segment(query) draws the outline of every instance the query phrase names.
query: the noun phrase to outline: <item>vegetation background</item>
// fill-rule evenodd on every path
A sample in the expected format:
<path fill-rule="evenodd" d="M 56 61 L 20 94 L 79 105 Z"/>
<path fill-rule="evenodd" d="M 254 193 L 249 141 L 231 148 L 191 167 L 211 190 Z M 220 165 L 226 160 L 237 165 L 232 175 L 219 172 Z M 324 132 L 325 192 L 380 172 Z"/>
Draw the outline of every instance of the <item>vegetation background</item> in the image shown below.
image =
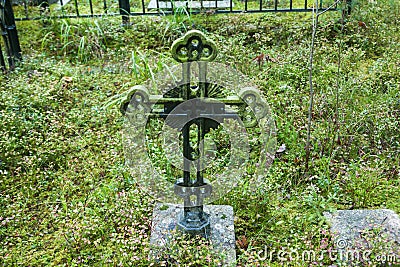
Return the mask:
<path fill-rule="evenodd" d="M 400 4 L 397 0 L 354 1 L 353 13 L 342 22 L 341 12 L 328 12 L 320 16 L 316 33 L 313 71 L 314 107 L 312 114 L 310 163 L 307 169 L 305 162 L 309 97 L 308 71 L 312 28 L 311 13 L 282 14 L 190 15 L 182 11 L 172 16 L 142 17 L 131 18 L 131 27 L 121 27 L 120 18 L 70 19 L 17 22 L 25 60 L 15 70 L 0 77 L 0 265 L 9 266 L 218 266 L 224 256 L 211 253 L 204 240 L 182 240 L 168 248 L 165 259 L 157 264 L 148 260 L 152 209 L 155 201 L 141 190 L 125 168 L 121 136 L 123 120 L 118 105 L 132 86 L 143 82 L 173 63 L 169 53 L 170 43 L 192 28 L 203 31 L 218 44 L 219 54 L 217 61 L 227 63 L 253 79 L 268 101 L 276 119 L 278 144 L 287 148 L 279 153 L 262 184 L 250 184 L 251 165 L 240 185 L 214 204 L 228 204 L 234 206 L 238 266 L 301 266 L 338 264 L 326 258 L 312 262 L 280 262 L 276 256 L 263 260 L 256 256 L 260 250 L 313 250 L 319 252 L 333 248 L 332 238 L 322 212 L 338 209 L 388 208 L 400 213 L 400 71 Z M 398 249 L 378 233 L 364 233 L 366 241 L 376 253 Z M 272 58 L 259 65 L 253 59 L 262 54 Z M 372 260 L 361 265 L 374 264 Z"/>

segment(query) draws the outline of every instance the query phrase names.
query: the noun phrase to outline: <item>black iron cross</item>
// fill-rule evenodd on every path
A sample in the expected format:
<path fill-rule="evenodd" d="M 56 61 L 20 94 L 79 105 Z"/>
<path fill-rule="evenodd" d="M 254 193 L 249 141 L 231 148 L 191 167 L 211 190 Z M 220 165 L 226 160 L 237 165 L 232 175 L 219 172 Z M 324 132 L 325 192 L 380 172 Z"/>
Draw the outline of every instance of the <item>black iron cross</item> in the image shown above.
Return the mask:
<path fill-rule="evenodd" d="M 254 127 L 257 123 L 255 114 L 245 114 L 245 106 L 256 104 L 257 92 L 250 89 L 245 90 L 241 97 L 235 96 L 224 98 L 210 98 L 209 92 L 212 86 L 207 80 L 207 64 L 215 59 L 217 52 L 215 44 L 204 36 L 200 31 L 192 30 L 183 37 L 175 41 L 172 46 L 171 51 L 173 58 L 182 64 L 182 79 L 177 86 L 161 96 L 150 95 L 143 86 L 130 94 L 127 101 L 121 107 L 123 113 L 130 108 L 142 110 L 143 123 L 147 123 L 147 118 L 163 118 L 168 126 L 181 131 L 183 142 L 183 178 L 177 179 L 174 188 L 175 194 L 184 200 L 184 211 L 177 225 L 181 229 L 190 234 L 197 234 L 208 237 L 210 226 L 209 215 L 204 212 L 203 207 L 204 199 L 212 194 L 212 186 L 204 179 L 203 172 L 203 150 L 199 149 L 200 143 L 211 129 L 216 129 L 226 119 L 238 119 L 238 114 L 225 106 L 238 106 L 241 111 L 241 117 L 246 116 L 244 123 L 246 127 Z M 195 125 L 197 129 L 197 145 L 193 147 L 190 141 L 190 128 Z M 191 82 L 191 68 L 196 64 L 199 80 L 194 86 Z M 191 164 L 196 161 L 196 178 L 191 180 Z M 155 104 L 163 106 L 162 110 L 153 110 L 149 107 Z"/>

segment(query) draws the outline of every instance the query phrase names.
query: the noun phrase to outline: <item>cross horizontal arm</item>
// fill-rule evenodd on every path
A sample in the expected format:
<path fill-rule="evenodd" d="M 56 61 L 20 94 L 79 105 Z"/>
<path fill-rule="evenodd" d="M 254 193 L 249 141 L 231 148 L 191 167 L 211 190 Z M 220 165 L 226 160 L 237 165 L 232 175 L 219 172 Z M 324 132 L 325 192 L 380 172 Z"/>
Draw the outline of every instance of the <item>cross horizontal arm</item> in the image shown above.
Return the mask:
<path fill-rule="evenodd" d="M 161 95 L 149 95 L 149 99 L 147 103 L 150 104 L 157 104 L 176 103 L 182 103 L 186 101 L 182 98 L 166 98 Z M 222 103 L 230 105 L 238 105 L 245 104 L 245 102 L 241 100 L 238 96 L 230 96 L 226 98 L 216 98 L 213 100 L 217 100 Z M 207 102 L 207 99 L 202 100 L 206 102 Z"/>
<path fill-rule="evenodd" d="M 233 112 L 227 112 L 223 114 L 199 114 L 199 117 L 206 118 L 211 118 L 222 119 L 224 118 L 229 119 L 233 119 L 238 118 L 238 117 L 237 113 Z M 180 117 L 184 118 L 188 117 L 188 114 L 175 114 L 165 113 L 163 112 L 157 113 L 153 111 L 152 113 L 145 114 L 150 118 L 160 118 L 164 119 L 168 117 Z"/>

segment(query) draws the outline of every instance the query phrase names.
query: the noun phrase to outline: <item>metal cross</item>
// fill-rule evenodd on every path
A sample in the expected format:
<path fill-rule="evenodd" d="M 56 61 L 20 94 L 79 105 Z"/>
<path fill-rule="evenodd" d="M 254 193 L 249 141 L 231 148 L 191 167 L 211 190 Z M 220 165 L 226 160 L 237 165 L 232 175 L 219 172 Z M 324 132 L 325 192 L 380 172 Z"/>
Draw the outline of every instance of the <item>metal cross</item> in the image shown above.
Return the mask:
<path fill-rule="evenodd" d="M 213 186 L 204 178 L 203 171 L 204 167 L 203 156 L 204 151 L 199 148 L 201 142 L 210 129 L 216 129 L 226 119 L 238 119 L 237 113 L 229 109 L 226 105 L 239 107 L 241 117 L 245 117 L 244 124 L 247 128 L 257 125 L 256 114 L 251 113 L 246 114 L 245 107 L 249 105 L 255 105 L 259 96 L 257 91 L 246 87 L 240 97 L 234 96 L 223 98 L 210 98 L 209 92 L 211 84 L 207 80 L 207 64 L 215 59 L 217 52 L 216 45 L 199 31 L 193 30 L 174 42 L 171 49 L 171 53 L 174 59 L 182 64 L 182 80 L 179 85 L 161 96 L 157 95 L 150 95 L 144 87 L 137 87 L 129 96 L 127 100 L 120 108 L 123 113 L 131 106 L 135 109 L 141 110 L 142 114 L 149 118 L 163 118 L 168 126 L 180 131 L 183 139 L 183 149 L 182 153 L 183 163 L 183 177 L 177 180 L 174 186 L 174 193 L 183 199 L 184 205 L 183 213 L 177 224 L 184 232 L 195 235 L 209 236 L 210 226 L 209 214 L 205 213 L 203 209 L 204 199 L 211 195 Z M 191 68 L 197 63 L 199 82 L 195 85 L 191 84 Z M 194 125 L 197 130 L 197 143 L 195 147 L 191 145 L 190 130 Z M 196 165 L 196 178 L 192 180 L 190 174 L 193 161 Z M 154 104 L 163 105 L 163 110 L 153 110 L 149 107 Z"/>

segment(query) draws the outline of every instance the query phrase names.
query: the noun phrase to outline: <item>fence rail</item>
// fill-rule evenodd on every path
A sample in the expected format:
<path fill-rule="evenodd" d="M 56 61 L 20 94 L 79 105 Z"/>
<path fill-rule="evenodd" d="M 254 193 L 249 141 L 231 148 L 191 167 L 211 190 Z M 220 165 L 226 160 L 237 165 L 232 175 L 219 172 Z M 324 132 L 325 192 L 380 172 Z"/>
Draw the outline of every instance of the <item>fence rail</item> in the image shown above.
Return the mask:
<path fill-rule="evenodd" d="M 309 12 L 313 11 L 314 0 L 0 0 L 0 23 L 1 31 L 4 47 L 4 52 L 0 41 L 0 69 L 6 70 L 6 60 L 10 69 L 15 67 L 15 62 L 22 59 L 20 46 L 15 21 L 37 20 L 44 19 L 79 18 L 86 18 L 108 16 L 121 16 L 123 24 L 129 24 L 131 16 L 156 15 L 164 15 L 173 14 L 178 12 L 195 14 L 200 13 L 212 14 L 219 13 L 255 13 L 278 12 Z M 319 9 L 334 10 L 338 10 L 338 5 L 337 0 L 318 0 Z M 348 14 L 351 12 L 351 0 L 342 0 L 349 8 L 343 11 Z"/>
<path fill-rule="evenodd" d="M 14 6 L 15 17 L 17 21 L 26 20 L 34 20 L 46 18 L 67 18 L 90 17 L 113 16 L 122 16 L 124 22 L 128 21 L 129 16 L 156 15 L 160 15 L 173 14 L 178 11 L 184 9 L 192 14 L 204 12 L 215 13 L 251 13 L 274 12 L 309 12 L 313 10 L 313 0 L 197 0 L 133 0 L 58 0 L 58 2 L 49 5 L 48 0 L 39 0 L 39 6 L 33 6 L 28 4 L 27 0 L 23 0 L 22 5 Z M 337 4 L 334 4 L 335 0 L 319 0 L 319 8 L 324 9 L 337 10 Z"/>

